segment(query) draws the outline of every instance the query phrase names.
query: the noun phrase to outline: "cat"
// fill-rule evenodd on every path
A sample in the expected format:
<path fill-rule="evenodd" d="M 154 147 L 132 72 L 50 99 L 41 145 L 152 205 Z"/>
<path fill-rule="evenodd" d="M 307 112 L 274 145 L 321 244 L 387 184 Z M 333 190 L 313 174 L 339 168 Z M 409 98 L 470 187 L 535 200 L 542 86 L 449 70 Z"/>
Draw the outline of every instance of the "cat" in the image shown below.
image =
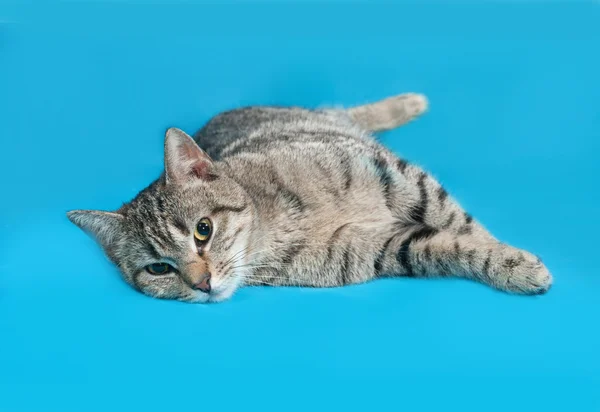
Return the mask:
<path fill-rule="evenodd" d="M 67 213 L 70 220 L 97 240 L 110 260 L 118 266 L 126 282 L 139 291 L 152 297 L 193 302 L 219 302 L 227 299 L 242 285 L 278 285 L 316 287 L 337 287 L 389 276 L 430 277 L 453 275 L 476 280 L 503 291 L 524 294 L 542 294 L 550 288 L 553 279 L 540 259 L 532 254 L 500 242 L 458 205 L 436 180 L 420 168 L 396 156 L 378 142 L 373 133 L 398 127 L 424 113 L 429 105 L 424 95 L 405 93 L 373 103 L 349 108 L 311 110 L 294 107 L 247 107 L 221 113 L 210 120 L 193 138 L 177 128 L 168 128 L 165 138 L 165 170 L 158 179 L 115 212 L 76 210 Z"/>

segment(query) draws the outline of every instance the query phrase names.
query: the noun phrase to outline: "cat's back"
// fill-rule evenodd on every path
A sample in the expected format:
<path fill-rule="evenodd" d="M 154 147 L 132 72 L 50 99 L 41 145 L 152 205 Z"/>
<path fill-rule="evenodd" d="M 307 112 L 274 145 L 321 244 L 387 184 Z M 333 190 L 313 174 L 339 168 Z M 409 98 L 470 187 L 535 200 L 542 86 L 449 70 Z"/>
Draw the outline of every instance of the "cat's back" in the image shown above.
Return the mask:
<path fill-rule="evenodd" d="M 221 160 L 229 172 L 257 203 L 263 216 L 267 216 L 269 220 L 281 221 L 279 228 L 290 225 L 286 230 L 299 230 L 301 221 L 310 220 L 312 225 L 322 228 L 324 236 L 329 236 L 339 225 L 339 221 L 350 221 L 373 212 L 387 221 L 391 216 L 385 205 L 380 186 L 381 175 L 377 158 L 387 151 L 375 141 L 369 133 L 359 128 L 334 111 L 315 112 L 302 109 L 258 108 L 249 108 L 221 115 L 207 125 L 199 140 L 210 138 L 222 140 L 208 146 L 209 154 Z"/>
<path fill-rule="evenodd" d="M 275 149 L 286 152 L 291 152 L 312 147 L 328 148 L 338 146 L 370 152 L 378 146 L 370 137 L 368 132 L 358 127 L 345 116 L 343 111 L 328 110 L 318 111 L 292 107 L 269 107 L 255 106 L 228 111 L 215 116 L 199 131 L 194 135 L 194 139 L 213 159 L 218 160 L 244 153 L 255 153 Z"/>
<path fill-rule="evenodd" d="M 249 107 L 220 114 L 211 120 L 194 138 L 212 157 L 230 165 L 232 171 L 247 185 L 252 184 L 263 185 L 284 180 L 308 195 L 314 190 L 320 193 L 334 193 L 339 198 L 341 191 L 359 183 L 371 172 L 372 159 L 385 149 L 374 140 L 368 132 L 356 126 L 340 112 L 332 110 L 316 111 L 299 108 Z"/>

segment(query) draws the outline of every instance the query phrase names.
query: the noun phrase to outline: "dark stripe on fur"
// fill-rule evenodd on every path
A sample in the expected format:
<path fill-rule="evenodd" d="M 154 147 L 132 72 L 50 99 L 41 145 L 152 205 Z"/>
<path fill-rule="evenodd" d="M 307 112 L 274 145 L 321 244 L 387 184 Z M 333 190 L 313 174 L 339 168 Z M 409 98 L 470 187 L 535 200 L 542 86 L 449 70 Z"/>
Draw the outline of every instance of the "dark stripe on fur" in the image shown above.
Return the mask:
<path fill-rule="evenodd" d="M 482 268 L 482 274 L 489 278 L 489 269 L 491 261 L 492 250 L 488 248 L 487 255 Z"/>
<path fill-rule="evenodd" d="M 521 259 L 510 258 L 506 258 L 504 262 L 504 267 L 509 268 L 507 269 L 511 270 L 520 265 L 522 261 Z"/>
<path fill-rule="evenodd" d="M 336 229 L 327 243 L 328 247 L 328 260 L 331 260 L 333 256 L 334 248 L 340 236 L 343 229 L 349 225 L 349 223 L 346 223 Z"/>
<path fill-rule="evenodd" d="M 344 188 L 347 190 L 349 190 L 352 184 L 352 180 L 353 180 L 352 176 L 352 172 L 351 168 L 347 165 L 346 165 L 343 171 L 344 175 Z"/>
<path fill-rule="evenodd" d="M 472 250 L 467 251 L 465 255 L 470 269 L 472 268 L 473 264 L 477 251 L 473 249 L 470 249 Z"/>
<path fill-rule="evenodd" d="M 431 253 L 431 249 L 429 245 L 426 245 L 424 251 L 424 258 L 429 262 L 430 262 L 432 257 Z"/>
<path fill-rule="evenodd" d="M 427 239 L 435 235 L 439 232 L 438 229 L 433 228 L 428 226 L 424 226 L 418 230 L 413 233 L 410 237 L 411 242 L 412 241 L 418 241 Z"/>
<path fill-rule="evenodd" d="M 465 218 L 466 223 L 469 224 L 472 222 L 473 218 L 471 215 L 465 212 L 464 216 Z"/>
<path fill-rule="evenodd" d="M 146 227 L 145 233 L 148 238 L 152 240 L 161 247 L 161 248 L 166 249 L 165 243 L 164 243 L 162 238 L 147 228 Z"/>
<path fill-rule="evenodd" d="M 455 217 L 456 217 L 456 213 L 452 211 L 447 221 L 444 225 L 443 228 L 446 229 L 450 227 L 454 221 Z"/>
<path fill-rule="evenodd" d="M 223 247 L 223 251 L 228 251 L 232 247 L 236 240 L 238 235 L 241 233 L 242 229 L 240 226 L 231 236 L 229 236 L 222 240 L 222 243 L 228 243 Z"/>
<path fill-rule="evenodd" d="M 266 147 L 275 148 L 279 146 L 288 145 L 296 143 L 317 142 L 323 143 L 338 139 L 344 142 L 348 140 L 352 136 L 330 130 L 312 130 L 297 129 L 293 130 L 282 130 L 275 136 L 269 133 L 254 137 L 251 139 L 238 140 L 232 143 L 223 149 L 221 155 L 228 157 L 241 153 L 263 153 Z"/>
<path fill-rule="evenodd" d="M 408 162 L 402 159 L 398 159 L 396 164 L 397 168 L 402 174 L 404 173 L 407 166 L 408 166 Z"/>
<path fill-rule="evenodd" d="M 350 160 L 348 156 L 344 154 L 345 155 L 341 155 L 340 160 L 340 169 L 342 170 L 344 182 L 344 189 L 347 191 L 350 187 L 352 183 L 352 171 L 350 163 Z"/>
<path fill-rule="evenodd" d="M 165 207 L 164 202 L 161 196 L 157 196 L 156 199 L 156 206 L 159 211 L 159 212 L 164 213 L 165 211 Z"/>
<path fill-rule="evenodd" d="M 412 208 L 410 216 L 411 220 L 417 223 L 423 223 L 425 219 L 426 211 L 427 211 L 428 199 L 427 190 L 425 184 L 425 180 L 427 176 L 423 171 L 419 177 L 417 184 L 420 194 L 420 199 L 417 205 Z"/>
<path fill-rule="evenodd" d="M 460 249 L 460 245 L 458 241 L 455 241 L 454 243 L 454 247 L 455 259 L 458 260 L 460 259 L 461 250 Z"/>
<path fill-rule="evenodd" d="M 441 186 L 439 188 L 438 186 L 437 193 L 438 199 L 441 205 L 443 205 L 448 196 L 448 192 Z"/>
<path fill-rule="evenodd" d="M 411 243 L 416 241 L 425 240 L 433 236 L 438 233 L 439 230 L 426 226 L 419 229 L 414 232 L 406 239 L 401 244 L 396 256 L 396 259 L 400 265 L 407 271 L 406 276 L 414 276 L 412 265 L 410 264 L 409 253 L 409 248 Z"/>
<path fill-rule="evenodd" d="M 340 196 L 339 186 L 335 180 L 332 176 L 332 169 L 323 164 L 320 160 L 316 159 L 314 161 L 315 168 L 319 170 L 319 172 L 322 177 L 320 180 L 324 183 L 323 191 L 330 194 L 334 197 L 339 200 Z"/>
<path fill-rule="evenodd" d="M 166 239 L 168 244 L 169 243 L 171 244 L 176 242 L 175 241 L 171 232 L 167 227 L 167 218 L 163 218 L 159 220 L 158 225 L 159 225 L 161 234 L 160 235 Z"/>
<path fill-rule="evenodd" d="M 374 166 L 376 170 L 377 175 L 379 176 L 380 184 L 382 188 L 383 193 L 386 200 L 386 206 L 390 209 L 392 205 L 391 198 L 391 187 L 393 182 L 392 177 L 388 169 L 388 166 L 384 158 L 380 157 L 376 157 L 373 161 Z"/>
<path fill-rule="evenodd" d="M 345 285 L 348 283 L 348 279 L 350 263 L 350 256 L 349 247 L 346 247 L 344 251 L 343 259 L 343 263 L 341 273 L 341 285 Z"/>
<path fill-rule="evenodd" d="M 472 232 L 472 228 L 469 224 L 462 226 L 458 231 L 458 235 L 464 235 L 471 234 Z"/>
<path fill-rule="evenodd" d="M 242 212 L 246 209 L 248 205 L 246 204 L 242 204 L 244 205 L 237 206 L 221 205 L 217 206 L 212 210 L 212 214 L 216 214 L 224 212 L 234 212 L 238 213 Z"/>
<path fill-rule="evenodd" d="M 173 221 L 173 226 L 175 226 L 182 234 L 186 235 L 186 236 L 190 234 L 189 228 L 187 226 L 184 221 L 178 218 L 175 218 Z"/>
<path fill-rule="evenodd" d="M 406 276 L 413 276 L 412 266 L 409 261 L 408 250 L 411 241 L 404 241 L 401 245 L 397 253 L 396 259 L 400 264 L 406 271 Z"/>
<path fill-rule="evenodd" d="M 146 245 L 147 246 L 146 248 L 148 252 L 152 257 L 152 258 L 156 260 L 160 260 L 162 258 L 153 244 L 149 242 L 147 242 Z"/>
<path fill-rule="evenodd" d="M 284 251 L 282 255 L 281 262 L 285 264 L 291 264 L 295 257 L 305 248 L 305 244 L 298 244 L 290 246 L 287 250 Z"/>
<path fill-rule="evenodd" d="M 384 244 L 382 248 L 376 258 L 374 262 L 374 271 L 376 276 L 380 274 L 382 270 L 384 261 L 388 246 L 389 246 L 390 242 L 394 239 L 395 235 L 391 237 L 384 243 Z"/>
<path fill-rule="evenodd" d="M 306 207 L 298 195 L 280 185 L 279 184 L 280 189 L 278 195 L 283 199 L 289 204 L 290 208 L 292 208 L 296 211 L 301 213 L 305 211 Z"/>

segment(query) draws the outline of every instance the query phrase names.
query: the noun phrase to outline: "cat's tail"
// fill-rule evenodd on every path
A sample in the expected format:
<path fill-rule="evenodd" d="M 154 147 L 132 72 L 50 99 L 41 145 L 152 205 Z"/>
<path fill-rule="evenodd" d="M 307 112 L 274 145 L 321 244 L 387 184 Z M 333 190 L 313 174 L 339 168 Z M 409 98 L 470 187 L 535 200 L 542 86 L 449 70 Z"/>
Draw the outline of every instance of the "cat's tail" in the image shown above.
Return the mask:
<path fill-rule="evenodd" d="M 407 123 L 428 110 L 428 102 L 426 97 L 422 94 L 410 93 L 405 93 L 368 104 L 354 107 L 346 110 L 349 116 L 362 127 L 370 131 L 378 131 L 391 130 Z"/>

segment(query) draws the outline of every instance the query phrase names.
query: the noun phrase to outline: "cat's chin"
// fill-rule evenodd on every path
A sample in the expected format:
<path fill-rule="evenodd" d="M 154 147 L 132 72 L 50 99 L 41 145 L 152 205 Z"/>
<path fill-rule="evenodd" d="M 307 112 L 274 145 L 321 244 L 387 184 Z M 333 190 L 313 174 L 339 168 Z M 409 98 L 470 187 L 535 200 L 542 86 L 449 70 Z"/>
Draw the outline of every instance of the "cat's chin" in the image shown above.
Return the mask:
<path fill-rule="evenodd" d="M 209 301 L 210 296 L 207 294 L 200 292 L 195 292 L 193 296 L 185 300 L 186 302 L 191 303 L 208 303 Z"/>
<path fill-rule="evenodd" d="M 236 289 L 234 289 L 229 292 L 226 293 L 212 294 L 209 297 L 208 302 L 213 303 L 218 303 L 229 299 L 233 294 L 235 290 Z"/>
<path fill-rule="evenodd" d="M 224 288 L 220 289 L 215 289 L 209 294 L 204 293 L 196 290 L 194 296 L 187 300 L 187 302 L 192 303 L 217 303 L 222 302 L 229 299 L 234 293 L 237 289 L 238 285 L 233 283 L 228 283 Z"/>
<path fill-rule="evenodd" d="M 215 303 L 221 302 L 229 299 L 234 293 L 238 287 L 237 283 L 228 283 L 223 289 L 215 291 L 208 296 L 208 302 Z"/>

